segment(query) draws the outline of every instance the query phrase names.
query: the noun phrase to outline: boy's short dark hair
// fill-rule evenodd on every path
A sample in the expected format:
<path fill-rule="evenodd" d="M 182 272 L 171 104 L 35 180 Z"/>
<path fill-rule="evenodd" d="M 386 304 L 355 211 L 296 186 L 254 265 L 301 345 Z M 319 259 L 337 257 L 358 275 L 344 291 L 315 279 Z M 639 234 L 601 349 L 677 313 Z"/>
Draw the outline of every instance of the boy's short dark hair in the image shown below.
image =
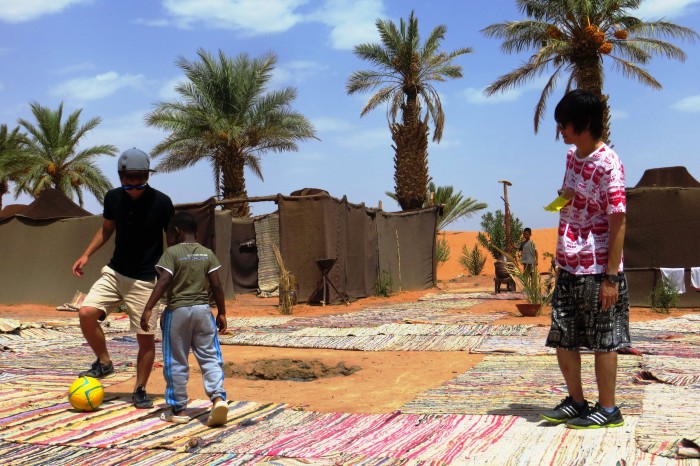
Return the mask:
<path fill-rule="evenodd" d="M 527 227 L 523 229 L 523 233 L 532 233 L 532 232 L 531 228 Z"/>
<path fill-rule="evenodd" d="M 597 139 L 602 138 L 603 126 L 603 105 L 599 97 L 592 92 L 580 89 L 576 89 L 566 93 L 555 108 L 554 116 L 557 123 L 564 125 L 569 123 L 573 125 L 575 133 L 579 134 L 588 129 L 592 136 Z"/>
<path fill-rule="evenodd" d="M 175 214 L 170 221 L 167 229 L 173 231 L 175 227 L 179 228 L 181 231 L 189 233 L 197 233 L 197 223 L 195 218 L 190 212 L 184 211 L 180 211 L 175 213 Z"/>

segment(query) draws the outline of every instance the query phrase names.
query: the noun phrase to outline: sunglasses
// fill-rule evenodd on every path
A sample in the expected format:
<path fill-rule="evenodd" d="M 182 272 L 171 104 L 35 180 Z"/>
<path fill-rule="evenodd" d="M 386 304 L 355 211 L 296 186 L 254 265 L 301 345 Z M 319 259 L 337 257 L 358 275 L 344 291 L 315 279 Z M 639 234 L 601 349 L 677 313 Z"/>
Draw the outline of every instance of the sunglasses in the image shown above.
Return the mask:
<path fill-rule="evenodd" d="M 145 184 L 141 185 L 122 185 L 122 189 L 126 191 L 135 190 L 133 189 L 139 190 L 143 190 L 148 186 Z"/>

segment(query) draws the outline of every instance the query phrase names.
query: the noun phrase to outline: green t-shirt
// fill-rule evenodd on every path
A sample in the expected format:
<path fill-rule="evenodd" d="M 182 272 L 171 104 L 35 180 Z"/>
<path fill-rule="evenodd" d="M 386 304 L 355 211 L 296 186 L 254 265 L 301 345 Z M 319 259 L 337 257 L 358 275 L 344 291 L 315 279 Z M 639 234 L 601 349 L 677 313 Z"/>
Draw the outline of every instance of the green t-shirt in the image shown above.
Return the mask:
<path fill-rule="evenodd" d="M 222 266 L 212 251 L 198 243 L 181 243 L 170 247 L 165 251 L 156 266 L 170 273 L 173 277 L 167 292 L 167 307 L 170 309 L 201 304 L 209 304 L 208 292 L 206 286 L 209 274 Z"/>

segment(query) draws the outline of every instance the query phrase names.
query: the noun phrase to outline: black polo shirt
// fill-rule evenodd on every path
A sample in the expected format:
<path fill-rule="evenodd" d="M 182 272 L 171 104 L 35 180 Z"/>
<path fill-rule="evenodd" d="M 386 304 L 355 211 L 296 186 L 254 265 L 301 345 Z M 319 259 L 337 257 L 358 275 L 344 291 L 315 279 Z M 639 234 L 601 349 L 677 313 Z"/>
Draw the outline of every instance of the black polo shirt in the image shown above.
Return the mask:
<path fill-rule="evenodd" d="M 143 193 L 138 199 L 134 200 L 120 187 L 109 191 L 105 194 L 103 217 L 115 223 L 115 247 L 113 255 L 108 265 L 117 272 L 128 277 L 140 280 L 153 280 L 156 276 L 155 265 L 163 252 L 163 234 L 174 214 L 174 209 L 171 199 L 161 192 L 147 186 Z"/>

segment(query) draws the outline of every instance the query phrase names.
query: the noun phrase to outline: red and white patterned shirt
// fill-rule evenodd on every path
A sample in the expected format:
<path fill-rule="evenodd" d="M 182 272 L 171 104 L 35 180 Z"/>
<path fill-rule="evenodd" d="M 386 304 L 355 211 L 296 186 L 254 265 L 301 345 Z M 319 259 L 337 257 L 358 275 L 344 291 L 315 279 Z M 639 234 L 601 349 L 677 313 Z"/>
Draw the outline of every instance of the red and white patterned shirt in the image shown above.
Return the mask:
<path fill-rule="evenodd" d="M 604 143 L 600 148 L 584 158 L 577 158 L 577 148 L 573 147 L 567 152 L 565 173 L 562 190 L 574 190 L 574 198 L 569 204 L 560 210 L 560 217 L 556 256 L 557 264 L 570 273 L 577 275 L 597 274 L 606 272 L 608 257 L 609 226 L 607 215 L 626 212 L 625 178 L 623 165 L 615 152 Z M 623 262 L 621 258 L 619 271 L 623 271 Z"/>

